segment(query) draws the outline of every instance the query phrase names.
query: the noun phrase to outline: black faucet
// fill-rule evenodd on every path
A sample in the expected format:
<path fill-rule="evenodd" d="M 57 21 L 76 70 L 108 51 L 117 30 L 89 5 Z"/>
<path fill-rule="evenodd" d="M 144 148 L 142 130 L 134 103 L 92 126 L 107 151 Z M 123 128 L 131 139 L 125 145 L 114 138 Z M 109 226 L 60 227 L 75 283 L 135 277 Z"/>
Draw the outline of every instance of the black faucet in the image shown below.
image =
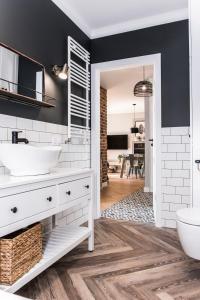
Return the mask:
<path fill-rule="evenodd" d="M 23 131 L 12 131 L 12 143 L 14 144 L 23 143 L 28 144 L 29 143 L 28 139 L 24 138 L 20 138 L 19 139 L 18 134 L 22 132 Z"/>

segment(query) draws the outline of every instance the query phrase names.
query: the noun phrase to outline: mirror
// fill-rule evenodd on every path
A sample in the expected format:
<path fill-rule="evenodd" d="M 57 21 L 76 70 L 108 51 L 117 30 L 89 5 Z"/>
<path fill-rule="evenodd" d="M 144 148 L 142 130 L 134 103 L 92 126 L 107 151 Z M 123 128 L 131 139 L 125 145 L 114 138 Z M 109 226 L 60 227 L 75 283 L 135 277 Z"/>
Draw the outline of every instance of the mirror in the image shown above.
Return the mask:
<path fill-rule="evenodd" d="M 0 94 L 6 96 L 15 98 L 11 95 L 13 95 L 20 98 L 24 101 L 29 100 L 29 102 L 33 100 L 38 100 L 34 102 L 43 102 L 45 96 L 44 93 L 44 66 L 34 60 L 19 52 L 1 43 L 0 44 Z"/>

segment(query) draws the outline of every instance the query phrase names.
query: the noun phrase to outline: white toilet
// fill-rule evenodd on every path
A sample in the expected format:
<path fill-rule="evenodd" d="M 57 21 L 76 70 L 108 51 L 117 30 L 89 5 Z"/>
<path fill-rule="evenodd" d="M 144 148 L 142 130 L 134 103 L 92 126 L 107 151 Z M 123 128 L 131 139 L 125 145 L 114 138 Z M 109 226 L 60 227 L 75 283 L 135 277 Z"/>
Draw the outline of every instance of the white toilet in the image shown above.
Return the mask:
<path fill-rule="evenodd" d="M 187 255 L 195 259 L 200 260 L 200 208 L 185 208 L 177 211 L 177 228 L 180 241 L 184 250 Z"/>

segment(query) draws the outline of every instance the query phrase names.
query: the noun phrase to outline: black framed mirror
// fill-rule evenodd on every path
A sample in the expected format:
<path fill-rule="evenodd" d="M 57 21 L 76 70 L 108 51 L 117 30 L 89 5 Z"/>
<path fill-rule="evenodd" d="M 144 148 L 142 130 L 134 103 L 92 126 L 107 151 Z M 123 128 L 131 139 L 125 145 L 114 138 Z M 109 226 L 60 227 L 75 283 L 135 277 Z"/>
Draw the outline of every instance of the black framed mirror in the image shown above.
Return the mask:
<path fill-rule="evenodd" d="M 45 95 L 44 77 L 45 71 L 44 66 L 35 60 L 4 44 L 0 42 L 0 96 L 9 99 L 13 101 L 20 101 L 27 104 L 38 106 L 43 106 L 50 107 L 54 106 L 51 100 L 56 100 Z"/>

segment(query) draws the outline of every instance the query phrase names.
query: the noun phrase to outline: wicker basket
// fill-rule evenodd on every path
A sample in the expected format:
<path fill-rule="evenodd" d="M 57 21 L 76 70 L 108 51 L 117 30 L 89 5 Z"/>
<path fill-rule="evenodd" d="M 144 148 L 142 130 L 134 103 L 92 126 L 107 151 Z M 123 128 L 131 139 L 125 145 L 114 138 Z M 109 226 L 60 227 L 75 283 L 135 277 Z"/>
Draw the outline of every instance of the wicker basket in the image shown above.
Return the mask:
<path fill-rule="evenodd" d="M 38 262 L 39 262 L 42 257 L 42 231 L 41 224 L 37 223 L 26 228 L 13 233 L 4 237 L 0 239 L 0 283 L 11 285 L 12 284 L 26 273 Z"/>

